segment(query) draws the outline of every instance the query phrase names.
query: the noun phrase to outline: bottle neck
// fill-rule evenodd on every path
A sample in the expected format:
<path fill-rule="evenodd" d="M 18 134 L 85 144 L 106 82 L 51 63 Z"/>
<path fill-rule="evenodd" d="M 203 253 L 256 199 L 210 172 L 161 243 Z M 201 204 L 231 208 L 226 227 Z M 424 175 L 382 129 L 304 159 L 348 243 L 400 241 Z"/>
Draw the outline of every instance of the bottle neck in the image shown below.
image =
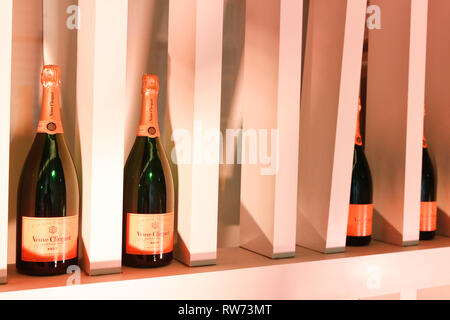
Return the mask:
<path fill-rule="evenodd" d="M 158 121 L 157 110 L 157 94 L 148 92 L 144 92 L 142 96 L 142 107 L 141 118 L 140 123 L 138 129 L 137 136 L 142 136 L 154 138 L 160 136 Z"/>
<path fill-rule="evenodd" d="M 63 129 L 60 112 L 60 87 L 43 87 L 42 106 L 41 116 L 38 124 L 37 133 L 43 133 L 52 134 L 63 133 Z"/>
<path fill-rule="evenodd" d="M 423 129 L 423 148 L 426 149 L 427 147 L 427 141 L 425 137 L 425 124 L 424 122 Z M 424 104 L 424 118 L 425 120 L 426 112 L 426 107 Z"/>
<path fill-rule="evenodd" d="M 427 109 L 425 105 L 423 105 L 423 127 L 422 144 L 422 148 L 424 149 L 428 148 L 427 138 L 426 140 L 425 138 L 425 117 L 427 113 Z"/>
<path fill-rule="evenodd" d="M 423 148 L 426 149 L 427 147 L 427 141 L 425 137 L 425 125 L 424 123 L 423 134 Z"/>
<path fill-rule="evenodd" d="M 355 137 L 355 145 L 362 146 L 363 144 L 360 129 L 360 109 L 358 109 L 357 120 L 356 132 Z"/>

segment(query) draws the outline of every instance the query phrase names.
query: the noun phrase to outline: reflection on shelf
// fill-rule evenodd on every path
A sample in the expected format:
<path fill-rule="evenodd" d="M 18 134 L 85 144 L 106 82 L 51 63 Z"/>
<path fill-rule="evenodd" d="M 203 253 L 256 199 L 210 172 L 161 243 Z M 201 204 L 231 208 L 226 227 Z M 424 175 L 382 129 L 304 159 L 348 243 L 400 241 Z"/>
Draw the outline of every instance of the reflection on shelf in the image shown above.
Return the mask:
<path fill-rule="evenodd" d="M 450 276 L 447 271 L 450 266 L 450 238 L 438 236 L 432 241 L 422 241 L 416 247 L 401 247 L 373 240 L 369 247 L 348 247 L 345 253 L 325 254 L 301 247 L 296 247 L 296 257 L 289 259 L 270 259 L 242 248 L 219 249 L 217 265 L 192 268 L 188 267 L 177 261 L 164 268 L 142 269 L 123 267 L 122 273 L 99 276 L 89 276 L 82 271 L 78 275 L 76 268 L 71 269 L 76 273 L 49 277 L 33 277 L 17 273 L 14 265 L 9 265 L 7 285 L 0 286 L 0 298 L 72 298 L 101 298 L 214 299 L 357 299 L 390 295 L 407 290 L 419 290 L 426 297 L 430 297 L 430 292 L 421 290 L 436 286 L 450 284 Z"/>

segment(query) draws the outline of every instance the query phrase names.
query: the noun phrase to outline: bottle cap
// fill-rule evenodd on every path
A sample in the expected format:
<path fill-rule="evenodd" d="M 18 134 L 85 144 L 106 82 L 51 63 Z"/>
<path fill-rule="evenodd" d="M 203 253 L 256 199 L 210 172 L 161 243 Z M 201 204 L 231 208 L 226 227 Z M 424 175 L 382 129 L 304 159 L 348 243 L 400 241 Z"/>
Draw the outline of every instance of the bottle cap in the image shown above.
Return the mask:
<path fill-rule="evenodd" d="M 157 75 L 149 74 L 144 74 L 143 78 L 142 79 L 142 92 L 145 93 L 149 93 L 158 94 L 159 90 L 159 79 Z"/>
<path fill-rule="evenodd" d="M 56 87 L 60 86 L 61 82 L 61 70 L 59 66 L 53 65 L 45 65 L 42 70 L 41 75 L 41 84 L 45 87 Z"/>

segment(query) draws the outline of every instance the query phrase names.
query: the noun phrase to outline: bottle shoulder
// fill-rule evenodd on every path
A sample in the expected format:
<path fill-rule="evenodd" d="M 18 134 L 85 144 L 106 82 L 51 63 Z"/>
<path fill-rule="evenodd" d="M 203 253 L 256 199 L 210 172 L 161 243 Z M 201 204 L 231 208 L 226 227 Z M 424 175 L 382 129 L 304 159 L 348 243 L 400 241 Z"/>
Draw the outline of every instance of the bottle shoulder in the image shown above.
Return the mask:
<path fill-rule="evenodd" d="M 50 166 L 55 170 L 62 170 L 65 177 L 74 180 L 77 185 L 78 183 L 76 169 L 69 151 L 62 134 L 56 134 L 52 135 L 44 133 L 37 133 L 26 157 L 22 171 L 22 179 L 32 178 Z"/>
<path fill-rule="evenodd" d="M 370 176 L 370 169 L 368 161 L 363 149 L 361 146 L 355 145 L 354 155 L 353 160 L 353 171 L 356 172 L 354 171 L 365 173 Z"/>
<path fill-rule="evenodd" d="M 423 148 L 422 174 L 421 181 L 421 201 L 436 201 L 436 184 L 433 165 L 427 149 L 428 148 Z"/>
<path fill-rule="evenodd" d="M 51 135 L 44 133 L 37 133 L 27 156 L 23 166 L 19 182 L 18 191 L 18 215 L 58 216 L 71 215 L 76 215 L 79 211 L 79 192 L 78 179 L 74 165 L 68 149 L 61 135 Z"/>
<path fill-rule="evenodd" d="M 422 157 L 422 168 L 423 170 L 432 171 L 434 170 L 430 155 L 429 154 L 428 148 L 423 148 Z"/>
<path fill-rule="evenodd" d="M 159 138 L 137 137 L 131 149 L 126 161 L 125 168 L 129 167 L 134 170 L 139 163 L 143 168 L 147 164 L 157 166 L 161 163 L 167 162 L 165 151 Z"/>
<path fill-rule="evenodd" d="M 171 181 L 172 177 L 170 167 L 166 158 L 165 151 L 159 138 L 137 137 L 128 157 L 124 168 L 125 179 L 140 180 L 144 177 L 151 175 L 153 181 Z"/>
<path fill-rule="evenodd" d="M 355 145 L 352 175 L 351 188 L 350 203 L 355 204 L 367 204 L 372 203 L 372 190 L 373 190 L 371 173 L 369 167 L 367 159 L 365 155 L 362 147 Z"/>

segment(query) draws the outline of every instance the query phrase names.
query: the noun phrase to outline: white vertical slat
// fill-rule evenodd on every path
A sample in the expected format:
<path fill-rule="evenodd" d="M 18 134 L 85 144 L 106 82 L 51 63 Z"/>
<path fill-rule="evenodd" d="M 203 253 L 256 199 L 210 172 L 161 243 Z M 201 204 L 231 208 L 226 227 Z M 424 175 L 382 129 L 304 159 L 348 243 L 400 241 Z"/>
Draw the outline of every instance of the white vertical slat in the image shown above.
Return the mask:
<path fill-rule="evenodd" d="M 450 119 L 450 91 L 448 88 L 448 76 L 450 73 L 450 60 L 447 55 L 450 51 L 450 42 L 445 40 L 450 31 L 450 2 L 438 0 L 429 0 L 428 31 L 426 77 L 426 88 L 425 97 L 426 105 L 425 128 L 425 134 L 428 144 L 428 148 L 434 164 L 437 180 L 437 184 L 438 222 L 437 220 L 438 233 L 446 236 L 450 236 L 450 150 L 450 131 L 448 127 L 448 119 Z"/>
<path fill-rule="evenodd" d="M 183 163 L 183 152 L 175 137 L 175 150 L 170 150 L 172 161 L 176 157 L 177 167 L 173 166 L 175 185 L 178 189 L 177 226 L 178 232 L 176 243 L 175 256 L 184 263 L 191 266 L 210 264 L 215 263 L 217 246 L 217 224 L 219 156 L 220 138 L 207 141 L 204 135 L 208 131 L 218 133 L 220 126 L 220 105 L 222 56 L 223 0 L 174 0 L 169 3 L 168 66 L 168 109 L 171 125 L 175 134 L 183 130 L 190 135 L 188 145 L 191 150 L 191 157 Z M 205 157 L 208 150 L 212 155 L 212 160 Z"/>
<path fill-rule="evenodd" d="M 419 236 L 422 148 L 426 52 L 427 14 L 428 0 L 409 0 L 389 1 L 375 0 L 370 3 L 381 8 L 382 29 L 369 30 L 366 130 L 366 154 L 371 168 L 374 185 L 374 211 L 373 224 L 374 238 L 395 244 L 405 246 L 418 244 Z"/>
<path fill-rule="evenodd" d="M 297 244 L 325 253 L 342 252 L 345 248 L 351 181 L 352 161 L 356 123 L 365 21 L 366 0 L 329 1 L 325 0 L 315 0 L 310 3 L 303 81 L 300 132 L 299 189 L 299 207 L 297 227 Z"/>
<path fill-rule="evenodd" d="M 0 283 L 6 283 L 7 278 L 8 242 L 8 215 L 9 161 L 10 139 L 10 122 L 11 90 L 11 61 L 12 39 L 12 0 L 8 0 L 0 2 L 0 70 L 3 70 L 0 74 L 0 103 L 1 107 L 0 116 L 1 121 L 0 128 L 0 221 Z"/>
<path fill-rule="evenodd" d="M 300 107 L 301 77 L 302 47 L 303 1 L 297 0 L 282 0 L 280 6 L 280 17 L 278 77 L 277 126 L 279 133 L 278 149 L 279 155 L 277 162 L 278 171 L 276 177 L 275 196 L 273 253 L 275 257 L 288 253 L 295 254 L 296 233 L 298 178 Z"/>
<path fill-rule="evenodd" d="M 268 3 L 262 7 L 260 1 L 246 1 L 246 13 L 244 55 L 241 70 L 243 74 L 237 98 L 243 111 L 242 161 L 241 178 L 240 246 L 272 258 L 291 257 L 295 255 L 295 241 L 297 206 L 299 121 L 301 64 L 302 22 L 303 1 L 280 0 Z M 256 134 L 256 140 L 252 140 L 246 136 Z M 256 164 L 252 159 L 251 153 L 256 153 Z"/>
<path fill-rule="evenodd" d="M 80 147 L 83 183 L 82 201 L 82 218 L 81 235 L 84 258 L 82 263 L 86 271 L 91 275 L 121 272 L 123 175 L 124 159 L 124 133 L 126 74 L 127 28 L 127 0 L 80 0 L 80 28 L 78 34 L 77 99 L 77 106 L 80 137 Z"/>

